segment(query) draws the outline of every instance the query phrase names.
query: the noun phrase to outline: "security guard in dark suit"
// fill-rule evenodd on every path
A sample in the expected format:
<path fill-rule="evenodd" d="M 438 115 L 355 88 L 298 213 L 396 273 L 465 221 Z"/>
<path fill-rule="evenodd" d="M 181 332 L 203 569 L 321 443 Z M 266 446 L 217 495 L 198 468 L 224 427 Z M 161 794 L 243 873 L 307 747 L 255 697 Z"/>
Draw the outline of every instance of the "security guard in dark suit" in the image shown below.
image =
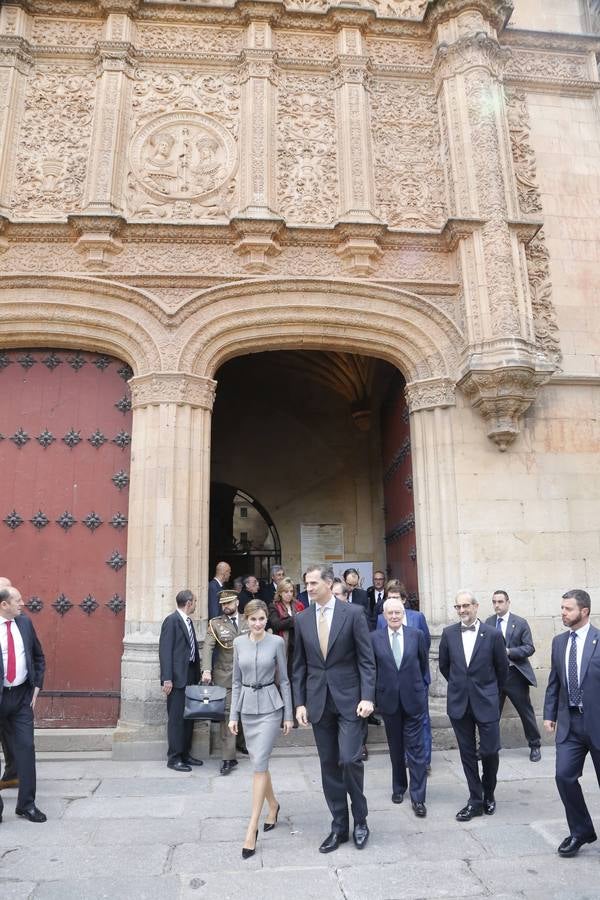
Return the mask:
<path fill-rule="evenodd" d="M 213 683 L 226 689 L 225 719 L 220 726 L 222 749 L 222 762 L 220 775 L 228 775 L 237 764 L 236 755 L 236 736 L 229 731 L 228 725 L 231 700 L 233 667 L 233 641 L 241 634 L 247 633 L 249 629 L 245 618 L 238 613 L 238 594 L 232 590 L 222 590 L 218 596 L 222 611 L 222 615 L 212 618 L 209 622 L 202 652 L 202 683 Z"/>

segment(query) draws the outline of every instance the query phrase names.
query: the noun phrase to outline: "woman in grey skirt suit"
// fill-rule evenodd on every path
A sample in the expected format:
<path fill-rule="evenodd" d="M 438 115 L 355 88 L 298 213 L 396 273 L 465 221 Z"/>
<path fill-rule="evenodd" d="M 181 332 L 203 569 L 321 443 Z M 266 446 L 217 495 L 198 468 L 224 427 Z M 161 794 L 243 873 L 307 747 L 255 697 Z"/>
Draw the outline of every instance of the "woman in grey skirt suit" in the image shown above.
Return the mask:
<path fill-rule="evenodd" d="M 247 747 L 254 771 L 252 812 L 242 852 L 243 859 L 252 856 L 255 852 L 259 819 L 266 798 L 269 806 L 269 815 L 264 824 L 264 831 L 272 830 L 277 822 L 279 804 L 274 794 L 268 767 L 270 756 L 283 722 L 283 732 L 286 736 L 293 726 L 291 693 L 287 670 L 285 646 L 283 638 L 265 632 L 268 613 L 265 602 L 258 600 L 247 603 L 244 613 L 250 629 L 248 634 L 241 635 L 233 641 L 233 671 L 231 709 L 229 727 L 232 733 L 237 735 L 239 715 L 241 716 Z"/>

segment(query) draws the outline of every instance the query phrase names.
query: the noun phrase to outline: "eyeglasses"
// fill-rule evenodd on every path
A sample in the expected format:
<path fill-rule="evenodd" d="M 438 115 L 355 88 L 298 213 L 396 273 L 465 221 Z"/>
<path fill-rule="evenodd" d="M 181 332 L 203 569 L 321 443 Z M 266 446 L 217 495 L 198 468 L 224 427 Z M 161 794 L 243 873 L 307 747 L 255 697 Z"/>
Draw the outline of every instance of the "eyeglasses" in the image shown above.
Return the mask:
<path fill-rule="evenodd" d="M 467 604 L 457 604 L 453 606 L 456 611 L 460 611 L 464 609 L 469 609 L 474 604 L 470 603 L 465 603 Z"/>

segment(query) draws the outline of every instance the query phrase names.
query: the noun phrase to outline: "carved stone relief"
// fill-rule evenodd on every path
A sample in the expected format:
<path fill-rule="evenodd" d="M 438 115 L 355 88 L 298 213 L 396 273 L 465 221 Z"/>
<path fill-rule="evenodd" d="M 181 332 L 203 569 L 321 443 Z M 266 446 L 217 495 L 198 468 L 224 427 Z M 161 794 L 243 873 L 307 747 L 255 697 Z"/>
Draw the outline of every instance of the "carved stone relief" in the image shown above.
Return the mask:
<path fill-rule="evenodd" d="M 40 46 L 61 46 L 76 47 L 93 46 L 95 42 L 102 39 L 102 21 L 88 21 L 37 17 L 33 19 L 31 38 L 31 43 Z"/>
<path fill-rule="evenodd" d="M 589 79 L 586 56 L 580 55 L 555 54 L 541 51 L 537 52 L 530 50 L 520 50 L 514 49 L 509 60 L 506 73 L 508 78 L 528 77 L 526 78 L 553 79 L 557 78 L 570 80 L 575 79 Z"/>
<path fill-rule="evenodd" d="M 336 215 L 338 198 L 336 128 L 332 81 L 330 77 L 286 75 L 281 80 L 278 98 L 277 133 L 277 162 L 278 208 L 288 222 L 321 224 L 331 222 Z"/>
<path fill-rule="evenodd" d="M 431 44 L 427 42 L 409 41 L 405 40 L 401 41 L 371 36 L 365 38 L 366 51 L 375 65 L 381 65 L 401 67 L 406 66 L 431 66 L 433 55 Z"/>
<path fill-rule="evenodd" d="M 304 33 L 276 29 L 274 33 L 274 45 L 280 59 L 290 58 L 303 60 L 310 59 L 322 62 L 331 60 L 335 54 L 335 38 L 334 34 Z"/>
<path fill-rule="evenodd" d="M 17 155 L 17 165 L 12 207 L 14 215 L 41 218 L 65 214 L 80 209 L 85 180 L 91 134 L 95 85 L 95 74 L 70 66 L 56 66 L 49 70 L 39 70 L 29 79 Z"/>
<path fill-rule="evenodd" d="M 526 93 L 516 90 L 506 90 L 506 98 L 513 162 L 516 178 L 520 211 L 524 217 L 531 215 L 535 216 L 542 212 L 542 201 L 537 183 L 536 160 L 530 137 L 531 127 Z M 550 279 L 549 254 L 542 229 L 526 247 L 526 254 L 536 340 L 537 344 L 555 364 L 559 365 L 562 358 L 558 336 L 558 327 L 552 299 L 552 284 Z"/>
<path fill-rule="evenodd" d="M 380 217 L 391 227 L 407 229 L 436 229 L 441 227 L 446 216 L 444 199 L 442 193 L 443 177 L 435 98 L 428 84 L 417 82 L 401 82 L 394 80 L 371 79 L 370 86 L 371 118 L 375 166 L 376 200 Z"/>
<path fill-rule="evenodd" d="M 231 28 L 200 26 L 195 26 L 188 23 L 178 26 L 170 26 L 140 23 L 137 29 L 136 45 L 141 49 L 176 52 L 211 53 L 222 53 L 237 54 L 241 50 L 243 33 L 240 28 Z"/>
<path fill-rule="evenodd" d="M 390 18 L 404 18 L 421 19 L 426 8 L 428 0 L 358 0 L 354 5 L 358 7 L 373 9 L 379 17 Z M 285 0 L 285 8 L 292 10 L 297 10 L 305 12 L 323 12 L 340 4 L 334 0 Z"/>
<path fill-rule="evenodd" d="M 129 169 L 127 181 L 129 213 L 137 218 L 192 220 L 224 218 L 229 215 L 235 200 L 237 160 L 236 140 L 239 126 L 239 89 L 235 73 L 225 73 L 212 75 L 195 72 L 150 71 L 137 69 L 132 102 L 134 126 L 128 153 Z"/>

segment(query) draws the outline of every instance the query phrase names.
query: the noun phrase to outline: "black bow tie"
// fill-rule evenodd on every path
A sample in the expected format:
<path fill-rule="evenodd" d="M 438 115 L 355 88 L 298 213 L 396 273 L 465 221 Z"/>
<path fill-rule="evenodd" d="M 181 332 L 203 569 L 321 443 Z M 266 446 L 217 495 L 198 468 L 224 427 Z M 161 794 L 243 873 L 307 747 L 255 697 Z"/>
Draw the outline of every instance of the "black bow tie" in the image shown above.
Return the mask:
<path fill-rule="evenodd" d="M 476 630 L 476 626 L 477 625 L 473 624 L 469 626 L 467 626 L 461 625 L 461 632 L 475 632 Z"/>

